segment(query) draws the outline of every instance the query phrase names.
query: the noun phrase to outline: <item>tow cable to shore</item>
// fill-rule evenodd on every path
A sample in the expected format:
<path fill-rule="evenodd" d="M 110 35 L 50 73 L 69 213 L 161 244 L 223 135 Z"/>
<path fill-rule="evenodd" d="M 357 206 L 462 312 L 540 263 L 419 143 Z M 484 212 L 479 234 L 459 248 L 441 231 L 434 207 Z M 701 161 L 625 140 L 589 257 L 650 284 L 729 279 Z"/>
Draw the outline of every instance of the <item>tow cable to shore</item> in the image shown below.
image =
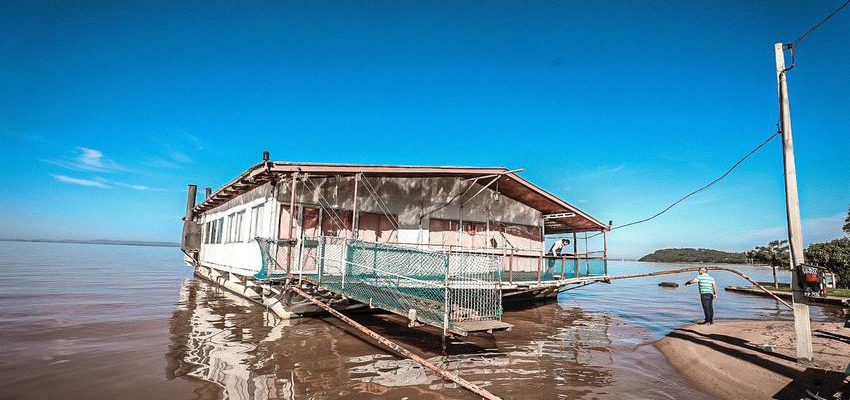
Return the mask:
<path fill-rule="evenodd" d="M 701 266 L 699 267 L 692 267 L 680 269 L 659 271 L 649 273 L 626 275 L 608 277 L 605 281 L 607 284 L 614 280 L 628 279 L 646 277 L 661 275 L 674 274 L 689 272 L 697 272 L 701 269 L 712 270 L 718 270 L 730 272 L 738 275 L 751 283 L 759 289 L 763 291 L 780 303 L 793 310 L 793 307 L 788 303 L 761 285 L 744 274 L 736 270 L 730 268 L 714 266 Z"/>

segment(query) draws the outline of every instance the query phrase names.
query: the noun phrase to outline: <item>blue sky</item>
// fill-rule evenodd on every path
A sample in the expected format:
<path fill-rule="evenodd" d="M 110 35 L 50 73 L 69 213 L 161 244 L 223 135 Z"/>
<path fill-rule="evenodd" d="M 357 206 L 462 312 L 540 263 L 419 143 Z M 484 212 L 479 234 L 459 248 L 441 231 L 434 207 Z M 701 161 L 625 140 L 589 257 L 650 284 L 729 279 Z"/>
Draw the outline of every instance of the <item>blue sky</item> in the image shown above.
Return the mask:
<path fill-rule="evenodd" d="M 773 42 L 791 41 L 840 2 L 361 2 L 145 2 L 4 2 L 0 7 L 0 145 L 4 151 L 0 164 L 0 237 L 178 240 L 187 183 L 217 187 L 260 159 L 264 148 L 277 160 L 334 162 L 504 166 L 527 169 L 523 176 L 602 219 L 619 224 L 648 216 L 717 175 L 775 130 L 777 111 Z M 804 235 L 807 242 L 837 238 L 850 198 L 850 11 L 844 10 L 805 42 L 789 77 Z M 785 235 L 781 148 L 776 139 L 720 184 L 651 222 L 614 232 L 610 244 L 613 256 L 635 257 L 660 247 L 693 246 L 741 250 Z"/>

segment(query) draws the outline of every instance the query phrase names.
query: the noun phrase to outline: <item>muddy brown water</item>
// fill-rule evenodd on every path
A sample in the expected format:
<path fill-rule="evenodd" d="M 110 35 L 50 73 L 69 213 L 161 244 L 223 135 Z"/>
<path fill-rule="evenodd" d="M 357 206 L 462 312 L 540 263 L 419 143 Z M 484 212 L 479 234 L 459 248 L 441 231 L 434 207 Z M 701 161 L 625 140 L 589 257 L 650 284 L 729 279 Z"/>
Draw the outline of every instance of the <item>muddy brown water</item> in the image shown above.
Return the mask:
<path fill-rule="evenodd" d="M 396 357 L 334 318 L 304 318 L 278 324 L 260 307 L 193 277 L 176 248 L 0 242 L 0 399 L 321 399 L 350 398 L 423 399 L 476 398 L 471 394 L 441 379 L 409 360 Z M 511 332 L 483 335 L 443 343 L 437 330 L 407 328 L 403 321 L 387 315 L 354 315 L 355 320 L 506 399 L 597 398 L 710 398 L 689 385 L 651 344 L 674 328 L 700 316 L 695 293 L 659 288 L 654 280 L 610 285 L 597 285 L 560 295 L 557 301 L 507 310 L 503 319 L 515 326 Z M 769 299 L 725 293 L 718 303 L 718 314 L 738 318 L 788 318 L 788 314 Z M 676 266 L 624 262 L 611 264 L 612 272 L 635 272 Z M 814 319 L 832 320 L 838 312 L 824 308 L 813 308 Z M 761 280 L 771 272 L 754 269 L 746 272 Z"/>

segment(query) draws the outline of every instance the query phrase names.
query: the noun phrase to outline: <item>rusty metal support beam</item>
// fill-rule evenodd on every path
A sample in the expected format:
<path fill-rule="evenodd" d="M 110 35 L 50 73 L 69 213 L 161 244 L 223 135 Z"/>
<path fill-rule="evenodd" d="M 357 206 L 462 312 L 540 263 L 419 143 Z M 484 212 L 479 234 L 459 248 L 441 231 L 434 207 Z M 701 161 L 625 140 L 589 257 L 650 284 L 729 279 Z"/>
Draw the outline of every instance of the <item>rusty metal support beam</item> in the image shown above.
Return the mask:
<path fill-rule="evenodd" d="M 435 365 L 424 358 L 410 351 L 375 332 L 363 325 L 346 316 L 324 303 L 306 293 L 298 287 L 292 286 L 288 289 L 299 295 L 346 323 L 350 325 L 393 351 L 416 362 L 426 368 L 436 373 L 445 379 L 456 383 L 468 390 L 488 400 L 500 400 L 500 398 L 481 387 Z"/>

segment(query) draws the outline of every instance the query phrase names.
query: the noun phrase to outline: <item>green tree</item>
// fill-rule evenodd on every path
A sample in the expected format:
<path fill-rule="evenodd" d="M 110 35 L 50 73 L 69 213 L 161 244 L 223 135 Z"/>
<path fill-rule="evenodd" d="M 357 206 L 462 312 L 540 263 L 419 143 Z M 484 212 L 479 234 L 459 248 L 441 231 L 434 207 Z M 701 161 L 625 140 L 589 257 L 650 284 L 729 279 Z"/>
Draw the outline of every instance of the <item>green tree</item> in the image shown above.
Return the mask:
<path fill-rule="evenodd" d="M 850 288 L 850 239 L 846 238 L 841 238 L 824 243 L 817 243 L 811 244 L 805 251 L 806 262 L 824 267 L 837 276 L 837 287 Z"/>
<path fill-rule="evenodd" d="M 844 234 L 850 235 L 850 207 L 848 207 L 848 214 L 844 221 L 843 230 L 846 233 Z"/>
<path fill-rule="evenodd" d="M 776 240 L 771 242 L 766 246 L 759 246 L 752 250 L 747 252 L 747 256 L 752 259 L 754 263 L 759 263 L 771 266 L 773 270 L 774 287 L 778 289 L 777 268 L 783 267 L 789 267 L 790 257 L 788 242 L 787 240 Z"/>

